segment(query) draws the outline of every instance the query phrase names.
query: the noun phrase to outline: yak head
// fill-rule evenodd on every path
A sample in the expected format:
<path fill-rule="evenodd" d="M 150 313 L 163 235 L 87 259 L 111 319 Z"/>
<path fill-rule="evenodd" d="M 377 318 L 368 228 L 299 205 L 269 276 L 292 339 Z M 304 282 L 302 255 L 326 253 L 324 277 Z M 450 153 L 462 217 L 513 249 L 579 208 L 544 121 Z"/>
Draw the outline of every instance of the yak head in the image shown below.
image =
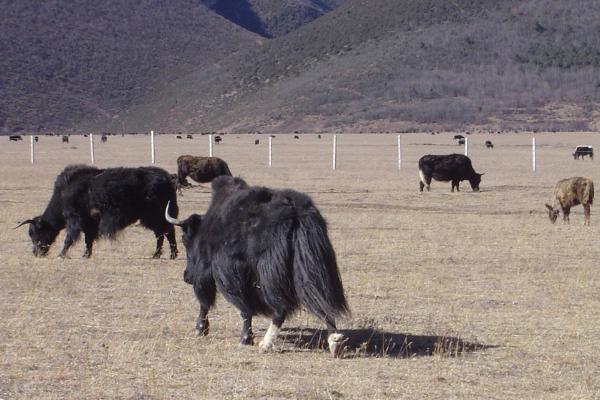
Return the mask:
<path fill-rule="evenodd" d="M 32 243 L 32 250 L 35 257 L 44 257 L 47 253 L 50 247 L 55 240 L 60 230 L 57 230 L 40 216 L 38 216 L 31 219 L 21 222 L 16 228 L 29 223 L 29 233 Z"/>
<path fill-rule="evenodd" d="M 165 219 L 172 224 L 181 227 L 183 232 L 182 241 L 186 249 L 187 265 L 183 275 L 184 281 L 189 284 L 194 284 L 195 280 L 195 271 L 200 260 L 200 253 L 199 242 L 196 238 L 202 223 L 202 216 L 197 214 L 193 214 L 183 221 L 172 217 L 169 214 L 169 204 L 168 202 L 165 211 Z"/>
<path fill-rule="evenodd" d="M 473 191 L 478 192 L 479 190 L 479 186 L 481 182 L 481 178 L 484 174 L 485 173 L 478 174 L 480 173 L 475 173 L 471 179 L 469 181 Z"/>
<path fill-rule="evenodd" d="M 555 223 L 559 215 L 559 209 L 556 209 L 550 205 L 546 203 L 545 205 L 548 210 L 548 215 L 551 222 L 553 224 Z"/>

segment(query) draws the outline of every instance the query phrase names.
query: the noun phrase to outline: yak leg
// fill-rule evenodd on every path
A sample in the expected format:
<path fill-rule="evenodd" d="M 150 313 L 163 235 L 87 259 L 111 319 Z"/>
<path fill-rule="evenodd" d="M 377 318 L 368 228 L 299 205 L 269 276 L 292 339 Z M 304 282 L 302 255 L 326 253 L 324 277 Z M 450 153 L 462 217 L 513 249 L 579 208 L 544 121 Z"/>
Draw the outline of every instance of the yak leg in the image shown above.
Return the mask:
<path fill-rule="evenodd" d="M 570 207 L 562 207 L 563 215 L 563 223 L 570 224 L 570 220 L 569 216 L 570 212 Z"/>
<path fill-rule="evenodd" d="M 458 181 L 454 180 L 452 180 L 451 183 L 451 192 L 454 192 L 455 185 L 456 187 L 458 192 Z"/>
<path fill-rule="evenodd" d="M 419 183 L 420 187 L 420 192 L 423 192 L 423 190 L 425 186 L 425 185 L 424 183 L 420 181 Z"/>
<path fill-rule="evenodd" d="M 67 225 L 67 231 L 63 247 L 59 255 L 60 258 L 65 258 L 70 247 L 79 239 L 81 231 L 79 228 L 72 225 Z"/>
<path fill-rule="evenodd" d="M 201 305 L 200 308 L 200 312 L 196 322 L 195 330 L 196 336 L 204 336 L 208 335 L 209 331 L 209 321 L 207 316 L 208 312 L 208 307 Z"/>
<path fill-rule="evenodd" d="M 85 251 L 82 257 L 85 258 L 90 258 L 92 254 L 93 243 L 98 235 L 98 224 L 92 224 L 91 226 L 87 226 L 84 230 L 85 243 L 86 247 Z"/>
<path fill-rule="evenodd" d="M 156 249 L 153 255 L 154 260 L 155 259 L 159 259 L 161 257 L 162 253 L 162 248 L 164 241 L 164 234 L 155 232 L 155 235 L 157 240 L 156 245 Z"/>
<path fill-rule="evenodd" d="M 254 337 L 252 329 L 252 315 L 245 313 L 241 313 L 242 321 L 243 319 L 243 324 L 240 343 L 242 345 L 254 345 Z"/>
<path fill-rule="evenodd" d="M 170 226 L 168 231 L 166 234 L 167 240 L 169 241 L 170 251 L 170 257 L 171 259 L 175 259 L 177 257 L 178 253 L 177 245 L 175 235 L 175 230 L 173 226 Z"/>
<path fill-rule="evenodd" d="M 272 319 L 271 323 L 263 339 L 259 344 L 259 348 L 260 352 L 265 352 L 270 350 L 273 346 L 274 341 L 277 337 L 279 332 L 282 325 L 285 320 L 285 313 L 279 313 L 274 315 Z"/>
<path fill-rule="evenodd" d="M 343 355 L 344 346 L 348 339 L 342 333 L 338 333 L 336 328 L 335 319 L 328 317 L 326 317 L 325 321 L 327 326 L 328 332 L 328 343 L 330 352 L 332 356 L 338 358 Z"/>
<path fill-rule="evenodd" d="M 584 211 L 584 226 L 587 225 L 589 226 L 590 224 L 590 206 L 589 204 L 585 204 L 583 205 Z"/>

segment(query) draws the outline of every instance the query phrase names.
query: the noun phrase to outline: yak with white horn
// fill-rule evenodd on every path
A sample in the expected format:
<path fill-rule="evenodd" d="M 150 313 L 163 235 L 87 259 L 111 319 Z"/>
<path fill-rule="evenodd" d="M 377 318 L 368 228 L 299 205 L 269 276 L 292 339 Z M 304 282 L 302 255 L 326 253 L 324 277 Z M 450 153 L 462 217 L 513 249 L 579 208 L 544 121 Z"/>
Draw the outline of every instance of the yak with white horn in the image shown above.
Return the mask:
<path fill-rule="evenodd" d="M 328 328 L 330 349 L 334 356 L 339 356 L 344 342 L 342 334 L 336 332 L 336 318 L 349 312 L 333 248 L 328 237 L 326 222 L 308 195 L 292 190 L 278 190 L 262 187 L 250 187 L 240 178 L 221 176 L 212 181 L 212 200 L 205 215 L 194 214 L 184 220 L 173 218 L 165 209 L 165 217 L 170 223 L 180 226 L 183 231 L 183 241 L 187 251 L 187 266 L 184 273 L 184 281 L 192 285 L 201 308 L 196 326 L 197 335 L 206 335 L 209 330 L 208 311 L 214 303 L 217 290 L 240 311 L 242 321 L 241 344 L 253 345 L 252 318 L 257 315 L 270 316 L 271 324 L 259 346 L 261 352 L 271 349 L 284 320 L 301 307 L 323 320 Z"/>

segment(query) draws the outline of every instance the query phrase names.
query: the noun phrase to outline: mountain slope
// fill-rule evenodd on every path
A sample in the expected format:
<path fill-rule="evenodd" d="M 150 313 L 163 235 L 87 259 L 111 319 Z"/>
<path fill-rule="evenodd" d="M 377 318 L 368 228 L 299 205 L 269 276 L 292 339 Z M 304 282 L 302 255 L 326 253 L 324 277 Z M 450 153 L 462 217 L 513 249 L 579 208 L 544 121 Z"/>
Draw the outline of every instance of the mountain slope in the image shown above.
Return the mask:
<path fill-rule="evenodd" d="M 256 45 L 257 36 L 227 21 L 193 0 L 130 0 L 103 2 L 51 0 L 40 2 L 29 0 L 20 1 L 2 0 L 0 6 L 3 11 L 0 33 L 4 43 L 0 48 L 0 82 L 4 92 L 0 98 L 0 131 L 9 131 L 69 128 L 81 120 L 111 119 L 124 108 L 164 86 L 171 80 L 189 71 L 217 61 L 241 48 L 250 48 Z"/>

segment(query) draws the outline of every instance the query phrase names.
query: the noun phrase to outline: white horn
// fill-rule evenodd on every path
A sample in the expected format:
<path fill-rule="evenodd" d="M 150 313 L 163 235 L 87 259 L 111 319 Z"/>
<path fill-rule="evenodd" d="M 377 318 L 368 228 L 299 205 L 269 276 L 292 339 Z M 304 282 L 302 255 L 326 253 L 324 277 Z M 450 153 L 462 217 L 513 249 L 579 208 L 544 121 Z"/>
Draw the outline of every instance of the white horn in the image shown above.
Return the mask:
<path fill-rule="evenodd" d="M 168 201 L 165 211 L 165 218 L 167 221 L 168 222 L 174 225 L 181 226 L 183 223 L 183 221 L 181 221 L 175 218 L 172 218 L 169 214 L 169 209 L 170 201 Z"/>

